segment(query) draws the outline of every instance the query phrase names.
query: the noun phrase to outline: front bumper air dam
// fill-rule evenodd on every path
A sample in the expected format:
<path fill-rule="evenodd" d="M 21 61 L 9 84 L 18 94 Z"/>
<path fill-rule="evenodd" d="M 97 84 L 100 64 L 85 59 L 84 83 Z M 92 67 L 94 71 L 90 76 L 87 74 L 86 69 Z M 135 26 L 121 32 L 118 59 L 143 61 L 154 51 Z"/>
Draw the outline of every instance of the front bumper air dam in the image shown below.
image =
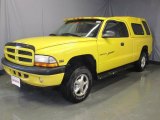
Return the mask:
<path fill-rule="evenodd" d="M 54 68 L 46 68 L 31 66 L 33 67 L 18 65 L 19 64 L 15 64 L 11 62 L 10 62 L 4 58 L 2 58 L 2 64 L 4 68 L 4 69 L 9 75 L 14 76 L 15 76 L 21 79 L 21 81 L 34 86 L 42 87 L 55 86 L 60 85 L 63 79 L 65 70 L 65 66 L 58 67 Z"/>

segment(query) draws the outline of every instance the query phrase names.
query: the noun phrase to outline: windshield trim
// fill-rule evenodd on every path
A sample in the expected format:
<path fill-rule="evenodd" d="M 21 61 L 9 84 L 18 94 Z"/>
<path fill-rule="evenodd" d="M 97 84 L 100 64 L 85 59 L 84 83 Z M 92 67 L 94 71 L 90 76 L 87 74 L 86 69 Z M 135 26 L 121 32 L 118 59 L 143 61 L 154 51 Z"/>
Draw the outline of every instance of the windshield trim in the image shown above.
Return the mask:
<path fill-rule="evenodd" d="M 96 21 L 101 21 L 96 25 L 95 23 L 95 26 L 87 33 L 85 34 L 87 35 L 79 36 L 78 35 L 73 37 L 84 37 L 89 38 L 89 37 L 93 38 L 97 38 L 97 37 L 99 34 L 99 32 L 103 23 L 104 20 L 94 19 L 79 19 L 77 20 L 71 20 L 64 23 L 64 25 L 69 23 L 76 22 L 87 21 L 85 22 L 90 21 L 94 21 L 96 24 Z M 89 36 L 91 32 L 93 32 L 97 27 L 98 29 L 98 30 L 96 36 Z M 54 36 L 62 36 L 64 35 L 57 34 L 57 32 L 55 32 L 49 35 Z M 66 35 L 69 36 L 73 36 L 71 35 Z M 100 28 L 98 28 L 98 27 L 99 27 Z M 68 34 L 69 34 L 69 33 L 68 32 Z M 53 34 L 55 35 L 52 35 Z"/>

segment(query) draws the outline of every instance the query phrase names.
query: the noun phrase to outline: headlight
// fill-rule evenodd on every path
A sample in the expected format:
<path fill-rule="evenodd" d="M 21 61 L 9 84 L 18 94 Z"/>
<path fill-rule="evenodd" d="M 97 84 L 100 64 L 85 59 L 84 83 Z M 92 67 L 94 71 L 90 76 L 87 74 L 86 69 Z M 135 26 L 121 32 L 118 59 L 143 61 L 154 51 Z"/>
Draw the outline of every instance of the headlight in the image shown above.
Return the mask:
<path fill-rule="evenodd" d="M 58 65 L 58 64 L 55 58 L 51 57 L 52 56 L 39 55 L 35 55 L 35 61 L 34 65 L 36 66 L 45 67 L 57 67 Z"/>

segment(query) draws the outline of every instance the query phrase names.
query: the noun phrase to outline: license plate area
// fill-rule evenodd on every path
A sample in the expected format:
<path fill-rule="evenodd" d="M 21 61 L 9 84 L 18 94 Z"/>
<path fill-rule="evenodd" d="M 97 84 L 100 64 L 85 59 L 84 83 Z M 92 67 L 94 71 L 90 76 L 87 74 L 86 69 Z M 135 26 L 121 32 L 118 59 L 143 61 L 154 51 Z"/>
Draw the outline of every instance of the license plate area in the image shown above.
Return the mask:
<path fill-rule="evenodd" d="M 20 78 L 13 76 L 11 76 L 11 83 L 16 86 L 21 87 L 21 83 Z"/>

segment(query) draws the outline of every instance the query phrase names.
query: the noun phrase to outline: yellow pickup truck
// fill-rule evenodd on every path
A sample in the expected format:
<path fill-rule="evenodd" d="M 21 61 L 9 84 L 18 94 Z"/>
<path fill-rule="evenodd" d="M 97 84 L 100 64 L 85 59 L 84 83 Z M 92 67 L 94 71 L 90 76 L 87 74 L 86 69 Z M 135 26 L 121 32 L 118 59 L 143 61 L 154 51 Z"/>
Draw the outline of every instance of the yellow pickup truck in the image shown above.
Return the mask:
<path fill-rule="evenodd" d="M 143 71 L 147 64 L 149 56 L 152 51 L 152 36 L 149 28 L 147 24 L 145 19 L 125 16 L 123 17 L 83 17 L 66 19 L 64 24 L 55 32 L 47 36 L 23 39 L 12 42 L 7 43 L 4 48 L 4 53 L 5 57 L 2 59 L 2 63 L 5 70 L 11 77 L 11 83 L 20 87 L 22 83 L 26 83 L 31 85 L 40 87 L 55 86 L 60 86 L 62 92 L 64 97 L 68 100 L 72 102 L 77 103 L 82 101 L 87 98 L 90 92 L 92 85 L 93 80 L 102 79 L 110 75 L 114 74 L 118 71 L 130 65 L 134 65 L 137 71 Z"/>

